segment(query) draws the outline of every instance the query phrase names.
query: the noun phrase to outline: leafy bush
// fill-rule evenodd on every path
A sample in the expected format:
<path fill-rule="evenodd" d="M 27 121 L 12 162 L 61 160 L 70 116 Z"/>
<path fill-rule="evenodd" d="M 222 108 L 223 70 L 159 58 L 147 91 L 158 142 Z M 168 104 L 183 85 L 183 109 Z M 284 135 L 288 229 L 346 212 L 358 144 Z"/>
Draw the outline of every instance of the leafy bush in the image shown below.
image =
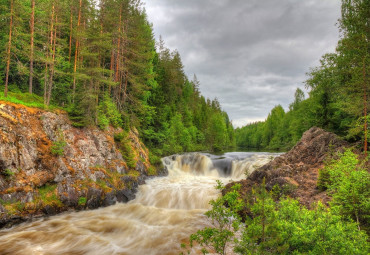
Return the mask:
<path fill-rule="evenodd" d="M 241 218 L 237 213 L 243 208 L 243 203 L 238 192 L 240 185 L 235 185 L 232 189 L 232 191 L 227 193 L 226 195 L 210 202 L 213 208 L 204 214 L 211 220 L 213 227 L 207 227 L 190 236 L 190 245 L 192 248 L 195 242 L 203 247 L 202 251 L 203 255 L 212 252 L 219 254 L 226 254 L 226 250 L 235 236 L 236 231 L 238 231 L 241 224 Z M 225 188 L 220 181 L 217 181 L 216 189 L 221 190 Z"/>
<path fill-rule="evenodd" d="M 362 227 L 369 228 L 370 210 L 370 173 L 365 169 L 364 164 L 366 162 L 360 162 L 357 155 L 350 150 L 348 150 L 339 155 L 339 159 L 331 162 L 322 170 L 319 184 L 324 185 L 329 191 L 333 198 L 331 204 L 332 208 L 345 217 L 350 217 Z M 323 176 L 324 172 L 326 181 L 323 181 L 324 177 Z"/>
<path fill-rule="evenodd" d="M 129 168 L 135 168 L 136 166 L 135 154 L 134 153 L 131 146 L 131 143 L 128 137 L 128 133 L 124 131 L 120 133 L 114 135 L 114 139 L 118 144 L 119 148 L 126 163 Z"/>
<path fill-rule="evenodd" d="M 241 254 L 363 254 L 369 254 L 370 246 L 367 241 L 368 237 L 365 232 L 359 230 L 356 223 L 345 220 L 333 210 L 327 208 L 319 202 L 311 211 L 299 205 L 299 201 L 288 198 L 275 202 L 270 194 L 263 188 L 254 189 L 252 203 L 247 204 L 240 199 L 237 186 L 224 196 L 211 201 L 212 209 L 205 214 L 210 219 L 214 227 L 202 229 L 190 236 L 191 246 L 196 242 L 202 247 L 203 255 L 212 252 L 219 254 L 226 254 L 225 246 L 234 247 L 234 252 Z M 240 214 L 241 209 L 247 209 L 250 213 L 246 217 L 245 223 L 241 221 Z M 219 183 L 217 188 L 223 188 Z"/>
<path fill-rule="evenodd" d="M 78 205 L 83 206 L 86 204 L 87 200 L 87 198 L 85 197 L 80 197 L 78 201 Z"/>
<path fill-rule="evenodd" d="M 100 101 L 98 109 L 98 120 L 97 118 L 98 126 L 103 130 L 107 128 L 110 123 L 113 127 L 118 127 L 123 125 L 122 117 L 116 106 L 108 94 L 106 94 L 108 93 L 104 94 L 103 99 Z"/>

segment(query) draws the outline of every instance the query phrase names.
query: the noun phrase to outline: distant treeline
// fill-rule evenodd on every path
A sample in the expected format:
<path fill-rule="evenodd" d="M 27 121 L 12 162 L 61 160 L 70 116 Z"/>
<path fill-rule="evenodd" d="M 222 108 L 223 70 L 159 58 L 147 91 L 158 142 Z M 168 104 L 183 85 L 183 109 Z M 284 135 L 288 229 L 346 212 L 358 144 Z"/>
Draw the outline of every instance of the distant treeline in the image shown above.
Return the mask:
<path fill-rule="evenodd" d="M 317 126 L 337 134 L 353 142 L 362 141 L 364 151 L 366 151 L 369 138 L 367 134 L 369 129 L 367 124 L 370 119 L 368 111 L 370 105 L 368 100 L 370 89 L 369 78 L 370 56 L 370 0 L 342 0 L 342 15 L 339 21 L 339 26 L 341 37 L 336 48 L 336 52 L 324 55 L 320 60 L 321 65 L 310 70 L 306 83 L 306 87 L 309 91 L 309 96 L 306 100 L 302 90 L 297 89 L 294 101 L 289 107 L 288 113 L 279 105 L 274 108 L 264 122 L 253 123 L 241 128 L 236 129 L 237 146 L 247 148 L 286 150 L 292 147 L 306 130 L 313 126 Z"/>
<path fill-rule="evenodd" d="M 234 130 L 226 113 L 222 111 L 218 101 L 206 99 L 199 94 L 199 81 L 195 78 L 191 81 L 185 76 L 180 56 L 177 51 L 171 52 L 165 48 L 162 42 L 156 47 L 151 24 L 147 21 L 147 16 L 140 0 L 100 0 L 98 6 L 94 0 L 5 0 L 0 2 L 0 69 L 5 71 L 0 72 L 0 86 L 4 92 L 0 94 L 0 99 L 33 101 L 43 107 L 60 107 L 67 110 L 75 126 L 89 126 L 96 125 L 103 129 L 110 125 L 127 129 L 135 127 L 139 130 L 145 143 L 157 155 L 196 150 L 224 150 L 235 145 Z"/>

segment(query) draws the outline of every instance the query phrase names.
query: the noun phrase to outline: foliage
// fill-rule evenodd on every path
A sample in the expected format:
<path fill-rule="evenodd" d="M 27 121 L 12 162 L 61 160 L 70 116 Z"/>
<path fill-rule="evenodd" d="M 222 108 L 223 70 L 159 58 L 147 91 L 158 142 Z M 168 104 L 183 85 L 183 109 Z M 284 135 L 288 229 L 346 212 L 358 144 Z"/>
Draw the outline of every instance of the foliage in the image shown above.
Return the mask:
<path fill-rule="evenodd" d="M 15 172 L 13 170 L 9 169 L 6 169 L 0 173 L 5 176 L 7 178 L 12 178 L 15 174 Z"/>
<path fill-rule="evenodd" d="M 105 129 L 109 126 L 107 125 L 112 125 L 113 127 L 117 127 L 122 126 L 123 122 L 122 121 L 121 115 L 116 106 L 108 94 L 105 94 L 103 98 L 100 102 L 98 109 L 98 125 L 101 129 Z"/>
<path fill-rule="evenodd" d="M 369 254 L 370 246 L 367 241 L 368 237 L 365 232 L 359 230 L 356 223 L 337 214 L 335 209 L 329 209 L 320 203 L 310 210 L 299 205 L 299 201 L 289 198 L 285 198 L 275 201 L 270 193 L 265 190 L 263 184 L 260 188 L 254 189 L 251 201 L 247 203 L 241 199 L 239 194 L 235 188 L 223 197 L 211 202 L 213 208 L 205 214 L 215 223 L 212 228 L 206 228 L 190 236 L 191 244 L 195 241 L 203 248 L 203 254 L 214 252 L 221 254 L 226 254 L 224 247 L 228 244 L 237 254 Z M 242 222 L 240 216 L 241 210 L 250 212 L 247 215 L 243 214 L 246 221 Z"/>
<path fill-rule="evenodd" d="M 18 93 L 9 92 L 7 97 L 5 99 L 4 94 L 1 90 L 0 93 L 0 101 L 5 101 L 13 103 L 20 104 L 30 107 L 34 107 L 38 108 L 45 109 L 46 107 L 43 102 L 43 100 L 40 96 L 33 94 L 17 92 Z M 54 109 L 57 107 L 51 106 L 48 107 L 49 110 Z"/>
<path fill-rule="evenodd" d="M 124 130 L 123 132 L 116 134 L 115 134 L 114 138 L 117 143 L 118 141 L 119 148 L 126 163 L 129 168 L 133 169 L 136 167 L 136 163 L 134 151 L 133 151 L 131 143 L 128 137 L 128 132 L 127 134 Z"/>
<path fill-rule="evenodd" d="M 51 153 L 55 156 L 63 156 L 64 154 L 64 149 L 67 144 L 64 138 L 63 132 L 60 129 L 58 133 L 58 137 L 57 139 L 53 144 L 51 147 Z"/>
<path fill-rule="evenodd" d="M 39 188 L 38 190 L 39 198 L 44 206 L 47 205 L 57 206 L 60 207 L 63 205 L 56 193 L 56 191 L 57 185 L 53 185 L 45 184 L 45 185 Z"/>
<path fill-rule="evenodd" d="M 333 199 L 331 203 L 333 210 L 337 210 L 340 214 L 346 217 L 349 217 L 355 221 L 362 227 L 366 229 L 369 229 L 370 211 L 370 174 L 364 166 L 364 162 L 360 162 L 357 155 L 348 149 L 343 154 L 339 155 L 339 159 L 331 161 L 321 172 L 318 186 L 327 188 L 331 192 Z"/>
<path fill-rule="evenodd" d="M 228 246 L 233 240 L 236 231 L 238 231 L 241 223 L 241 219 L 237 212 L 241 210 L 243 206 L 242 201 L 238 192 L 240 185 L 235 185 L 232 189 L 232 191 L 227 193 L 226 195 L 210 202 L 213 208 L 205 213 L 205 214 L 211 221 L 213 227 L 207 227 L 190 236 L 190 246 L 192 247 L 195 242 L 203 247 L 202 252 L 206 254 L 211 252 L 219 254 L 226 254 Z M 220 181 L 217 181 L 216 189 L 221 190 L 225 188 Z"/>
<path fill-rule="evenodd" d="M 85 197 L 79 197 L 78 204 L 78 205 L 83 206 L 86 204 L 87 200 L 87 198 Z"/>
<path fill-rule="evenodd" d="M 180 55 L 176 50 L 172 52 L 164 47 L 162 40 L 156 49 L 152 26 L 148 20 L 141 0 L 83 0 L 79 1 L 61 0 L 57 1 L 45 0 L 35 2 L 34 17 L 30 1 L 13 0 L 14 7 L 11 12 L 10 1 L 0 1 L 0 69 L 5 70 L 9 59 L 9 75 L 0 74 L 1 80 L 9 80 L 8 88 L 10 92 L 6 98 L 0 92 L 0 99 L 46 109 L 57 107 L 66 109 L 74 127 L 97 126 L 104 130 L 110 125 L 122 128 L 127 131 L 134 127 L 138 129 L 146 145 L 158 156 L 178 152 L 198 150 L 224 150 L 230 148 L 235 144 L 234 131 L 226 113 L 222 111 L 217 100 L 206 100 L 199 92 L 199 82 L 195 76 L 193 82 L 186 77 Z M 11 28 L 13 32 L 10 42 L 8 37 Z M 32 16 L 36 22 L 32 30 Z M 0 81 L 0 87 L 5 89 Z"/>

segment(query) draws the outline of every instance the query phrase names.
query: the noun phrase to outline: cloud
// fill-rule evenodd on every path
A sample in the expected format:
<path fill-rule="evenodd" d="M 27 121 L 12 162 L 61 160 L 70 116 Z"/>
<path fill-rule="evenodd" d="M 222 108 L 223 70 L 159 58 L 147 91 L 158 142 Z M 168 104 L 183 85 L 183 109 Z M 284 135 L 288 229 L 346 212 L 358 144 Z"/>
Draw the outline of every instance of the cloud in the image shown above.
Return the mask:
<path fill-rule="evenodd" d="M 335 24 L 340 15 L 340 1 L 334 0 L 279 0 L 189 0 L 185 1 L 175 0 L 144 0 L 149 19 L 153 24 L 154 30 L 157 38 L 161 35 L 169 48 L 178 50 L 182 57 L 186 72 L 190 78 L 196 73 L 201 83 L 200 87 L 201 91 L 206 97 L 217 98 L 236 126 L 244 125 L 249 122 L 265 119 L 270 111 L 275 105 L 280 104 L 287 109 L 288 105 L 293 99 L 294 92 L 297 87 L 304 88 L 305 73 L 309 71 L 310 67 L 317 65 L 320 58 L 324 53 L 334 50 L 338 39 L 338 31 Z"/>

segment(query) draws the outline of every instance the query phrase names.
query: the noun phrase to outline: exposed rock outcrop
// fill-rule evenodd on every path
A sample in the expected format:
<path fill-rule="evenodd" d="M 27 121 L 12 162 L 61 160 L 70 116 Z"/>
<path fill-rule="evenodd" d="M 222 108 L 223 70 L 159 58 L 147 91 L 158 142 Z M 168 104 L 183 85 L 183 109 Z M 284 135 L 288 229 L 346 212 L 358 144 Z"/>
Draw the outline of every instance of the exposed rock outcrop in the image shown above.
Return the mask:
<path fill-rule="evenodd" d="M 267 164 L 253 172 L 247 179 L 239 182 L 242 186 L 241 193 L 245 195 L 250 193 L 253 186 L 262 183 L 264 178 L 267 190 L 271 190 L 277 184 L 283 191 L 285 188 L 289 195 L 298 199 L 300 203 L 308 207 L 315 202 L 321 201 L 325 203 L 329 201 L 329 197 L 323 192 L 317 189 L 317 182 L 319 169 L 323 166 L 326 159 L 335 152 L 342 151 L 345 147 L 349 147 L 349 144 L 341 139 L 333 133 L 327 132 L 317 127 L 313 127 L 304 133 L 300 141 L 288 152 L 276 158 Z M 228 184 L 229 187 L 234 184 Z"/>
<path fill-rule="evenodd" d="M 91 209 L 103 206 L 113 205 L 117 202 L 126 202 L 134 198 L 138 185 L 143 183 L 148 176 L 156 174 L 156 170 L 150 165 L 148 151 L 139 140 L 137 131 L 133 130 L 120 140 L 115 142 L 114 136 L 124 131 L 110 127 L 106 132 L 95 128 L 78 129 L 72 126 L 67 115 L 61 111 L 51 112 L 10 103 L 0 102 L 0 227 L 29 219 L 35 217 L 55 214 L 70 209 Z M 128 156 L 124 154 L 127 149 L 131 150 Z M 130 156 L 130 165 L 126 162 Z"/>

